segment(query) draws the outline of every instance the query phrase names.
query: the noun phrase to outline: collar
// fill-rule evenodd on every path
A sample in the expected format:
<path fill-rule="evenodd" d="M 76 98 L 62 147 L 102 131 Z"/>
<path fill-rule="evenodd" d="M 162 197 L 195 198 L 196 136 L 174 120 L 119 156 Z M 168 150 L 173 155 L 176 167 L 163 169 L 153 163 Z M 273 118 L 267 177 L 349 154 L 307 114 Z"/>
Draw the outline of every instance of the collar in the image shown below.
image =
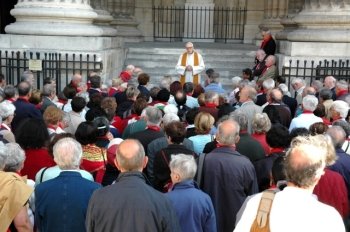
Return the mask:
<path fill-rule="evenodd" d="M 219 141 L 216 145 L 216 148 L 226 148 L 224 147 L 232 149 L 235 151 L 236 149 L 236 145 L 235 144 L 233 145 L 226 145 L 220 144 Z"/>
<path fill-rule="evenodd" d="M 280 153 L 284 152 L 285 149 L 280 147 L 276 147 L 278 148 L 271 148 L 270 150 L 270 154 L 276 153 Z"/>
<path fill-rule="evenodd" d="M 121 172 L 118 176 L 116 180 L 116 182 L 124 181 L 129 178 L 137 178 L 146 183 L 149 184 L 149 182 L 142 172 L 136 171 L 130 171 L 128 172 Z"/>
<path fill-rule="evenodd" d="M 27 97 L 20 96 L 16 99 L 22 101 L 29 103 L 31 102 L 29 102 Z"/>
<path fill-rule="evenodd" d="M 211 108 L 215 108 L 218 106 L 214 103 L 205 103 L 205 107 Z"/>
<path fill-rule="evenodd" d="M 308 110 L 303 110 L 303 114 L 313 114 L 313 112 Z"/>
<path fill-rule="evenodd" d="M 337 97 L 339 97 L 348 93 L 348 91 L 346 90 L 340 90 L 337 95 Z"/>
<path fill-rule="evenodd" d="M 160 127 L 155 125 L 149 125 L 145 128 L 153 131 L 160 131 Z"/>
<path fill-rule="evenodd" d="M 11 128 L 7 125 L 4 123 L 2 123 L 1 126 L 1 128 L 5 128 L 6 130 L 11 131 Z"/>
<path fill-rule="evenodd" d="M 81 174 L 78 172 L 81 171 L 77 169 L 75 170 L 62 170 L 59 175 L 60 176 L 80 176 L 81 178 Z"/>
<path fill-rule="evenodd" d="M 192 180 L 186 180 L 182 181 L 178 183 L 177 183 L 173 186 L 172 190 L 179 189 L 185 189 L 194 188 L 199 189 L 198 185 L 197 184 L 197 183 Z"/>

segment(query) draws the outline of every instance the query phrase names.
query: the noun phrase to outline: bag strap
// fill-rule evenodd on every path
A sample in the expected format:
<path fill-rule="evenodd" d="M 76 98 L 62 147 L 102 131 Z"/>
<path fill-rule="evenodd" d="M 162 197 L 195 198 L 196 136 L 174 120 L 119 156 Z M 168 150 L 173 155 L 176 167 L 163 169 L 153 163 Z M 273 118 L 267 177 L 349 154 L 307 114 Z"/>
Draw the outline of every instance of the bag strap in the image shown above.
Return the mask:
<path fill-rule="evenodd" d="M 46 169 L 45 167 L 41 173 L 40 178 L 40 182 L 38 183 L 42 183 L 43 181 L 44 174 L 48 168 L 47 166 Z"/>
<path fill-rule="evenodd" d="M 202 153 L 204 154 L 199 154 L 198 167 L 197 172 L 197 176 L 196 181 L 199 187 L 201 187 L 202 182 L 203 168 L 205 158 L 206 154 L 207 153 Z"/>
<path fill-rule="evenodd" d="M 279 190 L 277 189 L 268 189 L 263 192 L 262 195 L 258 209 L 256 217 L 250 231 L 260 231 L 258 230 L 270 231 L 269 218 L 272 205 L 275 195 Z"/>

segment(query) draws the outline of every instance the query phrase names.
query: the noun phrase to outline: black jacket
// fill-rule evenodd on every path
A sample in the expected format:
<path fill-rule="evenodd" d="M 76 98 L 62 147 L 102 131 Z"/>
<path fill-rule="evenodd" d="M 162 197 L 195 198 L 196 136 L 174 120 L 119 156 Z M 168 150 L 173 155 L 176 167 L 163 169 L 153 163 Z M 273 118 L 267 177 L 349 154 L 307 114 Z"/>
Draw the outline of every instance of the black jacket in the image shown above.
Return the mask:
<path fill-rule="evenodd" d="M 92 232 L 127 231 L 138 232 L 155 232 L 162 231 L 167 232 L 180 231 L 177 216 L 171 204 L 165 196 L 148 185 L 141 172 L 126 172 L 120 174 L 117 179 L 115 184 L 103 188 L 95 192 L 91 198 L 89 203 L 86 220 L 87 231 Z"/>

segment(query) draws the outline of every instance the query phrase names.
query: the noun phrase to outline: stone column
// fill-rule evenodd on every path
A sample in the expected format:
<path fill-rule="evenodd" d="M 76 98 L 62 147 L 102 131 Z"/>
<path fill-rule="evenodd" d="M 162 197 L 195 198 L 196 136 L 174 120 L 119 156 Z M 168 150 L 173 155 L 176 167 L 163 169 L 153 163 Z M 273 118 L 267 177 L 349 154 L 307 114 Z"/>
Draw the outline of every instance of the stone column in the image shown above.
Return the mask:
<path fill-rule="evenodd" d="M 288 0 L 265 0 L 264 13 L 264 18 L 263 23 L 259 26 L 262 27 L 267 27 L 273 32 L 277 32 L 283 29 L 283 27 L 281 24 L 281 19 L 282 19 L 286 17 L 288 12 Z"/>
<path fill-rule="evenodd" d="M 184 37 L 196 37 L 194 38 L 207 37 L 214 38 L 214 27 L 213 29 L 214 21 L 214 17 L 209 17 L 210 11 L 205 11 L 202 12 L 198 11 L 191 11 L 192 8 L 199 8 L 214 9 L 215 3 L 214 5 L 213 0 L 204 0 L 200 1 L 194 0 L 187 0 L 185 4 L 185 14 L 184 33 Z M 214 42 L 214 39 L 209 39 L 205 40 L 201 39 L 200 41 L 210 42 Z M 194 41 L 193 39 L 183 39 L 188 40 Z M 201 21 L 198 19 L 207 19 Z M 203 35 L 204 32 L 207 35 Z M 195 25 L 193 27 L 190 25 Z"/>
<path fill-rule="evenodd" d="M 111 25 L 116 28 L 118 32 L 118 36 L 126 38 L 128 42 L 138 42 L 143 40 L 142 34 L 138 28 L 139 23 L 136 21 L 134 16 L 135 12 L 135 0 L 108 0 L 108 7 L 113 17 Z"/>
<path fill-rule="evenodd" d="M 78 36 L 98 36 L 103 34 L 103 30 L 100 28 L 92 24 L 93 20 L 97 18 L 97 14 L 93 10 L 90 5 L 90 0 L 19 0 L 17 4 L 13 10 L 11 10 L 11 14 L 16 18 L 16 22 L 7 26 L 5 29 L 6 33 L 12 34 L 33 35 L 55 35 Z"/>
<path fill-rule="evenodd" d="M 339 56 L 349 57 L 350 51 L 350 0 L 305 0 L 302 11 L 294 17 L 294 20 L 298 26 L 298 29 L 288 34 L 287 38 L 293 45 L 290 50 L 290 55 L 299 55 L 303 56 L 312 54 L 320 56 L 329 56 L 341 57 Z"/>
<path fill-rule="evenodd" d="M 95 24 L 100 26 L 103 30 L 103 35 L 106 36 L 116 36 L 117 34 L 117 30 L 111 27 L 110 24 L 113 19 L 113 18 L 109 12 L 108 11 L 108 0 L 91 0 L 91 6 L 95 9 L 93 10 L 97 13 L 97 17 L 94 21 Z"/>

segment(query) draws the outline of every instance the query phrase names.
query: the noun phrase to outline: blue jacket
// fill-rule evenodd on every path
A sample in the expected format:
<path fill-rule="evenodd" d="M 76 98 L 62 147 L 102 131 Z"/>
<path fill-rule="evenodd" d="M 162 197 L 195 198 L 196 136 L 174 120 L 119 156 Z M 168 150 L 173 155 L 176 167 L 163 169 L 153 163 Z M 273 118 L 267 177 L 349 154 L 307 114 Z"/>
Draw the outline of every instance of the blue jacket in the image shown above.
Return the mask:
<path fill-rule="evenodd" d="M 166 194 L 172 203 L 179 219 L 180 225 L 183 232 L 189 232 L 187 231 L 196 232 L 213 232 L 217 231 L 216 226 L 215 212 L 213 206 L 212 202 L 209 196 L 205 193 L 199 190 L 197 186 L 193 180 L 188 180 L 175 184 L 172 191 Z"/>
<path fill-rule="evenodd" d="M 219 94 L 224 94 L 226 93 L 224 89 L 219 85 L 221 84 L 216 83 L 212 83 L 208 85 L 204 88 L 205 92 L 211 91 L 215 92 Z"/>
<path fill-rule="evenodd" d="M 36 208 L 35 215 L 35 222 L 40 232 L 72 232 L 70 231 L 82 232 L 86 231 L 85 220 L 88 203 L 93 192 L 100 187 L 100 185 L 91 181 L 84 179 L 79 172 L 71 171 L 62 171 L 59 176 L 55 178 L 42 183 L 37 186 L 35 190 L 35 204 Z"/>
<path fill-rule="evenodd" d="M 12 104 L 16 107 L 15 114 L 15 115 L 11 124 L 12 130 L 15 131 L 18 126 L 24 119 L 29 118 L 35 118 L 43 120 L 42 115 L 39 109 L 35 108 L 35 106 L 24 99 L 19 98 Z"/>
<path fill-rule="evenodd" d="M 350 156 L 346 153 L 340 148 L 337 148 L 336 151 L 337 158 L 336 163 L 329 167 L 329 168 L 334 171 L 337 172 L 344 178 L 345 182 L 348 192 L 348 199 L 350 199 Z"/>

